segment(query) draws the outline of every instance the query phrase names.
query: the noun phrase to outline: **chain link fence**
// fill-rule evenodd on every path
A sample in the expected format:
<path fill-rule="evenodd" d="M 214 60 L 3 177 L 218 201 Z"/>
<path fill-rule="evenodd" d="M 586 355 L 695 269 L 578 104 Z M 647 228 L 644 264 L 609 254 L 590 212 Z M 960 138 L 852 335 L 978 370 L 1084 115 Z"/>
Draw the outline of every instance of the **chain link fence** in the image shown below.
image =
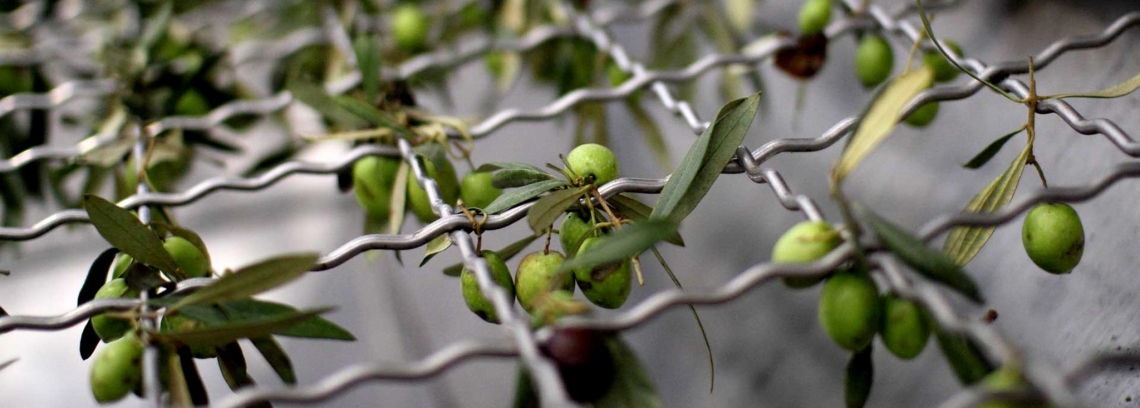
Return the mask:
<path fill-rule="evenodd" d="M 364 364 L 347 367 L 321 380 L 292 387 L 250 387 L 214 399 L 213 407 L 252 406 L 262 402 L 318 402 L 333 399 L 352 388 L 370 382 L 427 380 L 477 359 L 516 359 L 530 372 L 545 408 L 578 406 L 568 399 L 554 364 L 539 351 L 539 345 L 551 336 L 553 328 L 532 331 L 527 317 L 517 311 L 507 293 L 493 283 L 487 264 L 477 253 L 470 220 L 443 201 L 437 182 L 431 179 L 406 140 L 393 148 L 362 144 L 331 162 L 289 161 L 249 177 L 213 176 L 177 192 L 150 192 L 144 185 L 117 205 L 137 211 L 142 222 L 149 221 L 153 207 L 178 207 L 207 202 L 221 192 L 258 192 L 297 175 L 331 175 L 348 169 L 365 156 L 400 157 L 409 165 L 416 182 L 423 186 L 439 219 L 410 233 L 362 235 L 324 254 L 313 271 L 331 270 L 372 250 L 408 250 L 422 247 L 441 235 L 448 235 L 494 308 L 510 341 L 457 341 L 406 364 Z M 642 22 L 681 0 L 652 0 L 614 5 L 599 1 L 588 12 L 563 4 L 571 25 L 536 27 L 517 39 L 505 40 L 486 38 L 428 52 L 381 71 L 383 79 L 410 79 L 426 72 L 455 70 L 493 51 L 527 51 L 556 38 L 585 38 L 631 77 L 618 87 L 573 90 L 541 107 L 509 108 L 489 114 L 468 129 L 476 142 L 515 122 L 542 122 L 557 119 L 584 103 L 618 101 L 647 90 L 675 120 L 675 125 L 700 135 L 709 125 L 695 105 L 679 97 L 673 85 L 695 81 L 719 67 L 763 65 L 777 52 L 795 45 L 793 37 L 774 37 L 737 54 L 709 53 L 678 70 L 652 70 L 636 59 L 611 32 L 614 24 Z M 896 256 L 885 252 L 871 256 L 875 278 L 882 288 L 922 305 L 947 332 L 969 337 L 992 362 L 1023 360 L 1027 379 L 1056 406 L 1103 406 L 1103 401 L 1085 401 L 1078 397 L 1080 386 L 1103 370 L 1140 363 L 1140 354 L 1097 349 L 1062 366 L 1040 361 L 988 324 L 970 317 L 938 287 L 910 272 Z M 84 110 L 120 86 L 113 80 L 100 78 L 99 65 L 80 56 L 92 49 L 91 38 L 70 39 L 57 33 L 84 22 L 84 16 L 106 11 L 83 3 L 35 1 L 0 16 L 1 32 L 29 35 L 34 41 L 29 49 L 0 55 L 2 65 L 50 65 L 63 79 L 47 92 L 15 94 L 0 100 L 0 115 L 20 115 L 33 110 Z M 565 320 L 556 327 L 577 327 L 619 332 L 634 329 L 678 307 L 729 303 L 781 277 L 821 276 L 850 260 L 853 247 L 847 243 L 817 263 L 806 265 L 759 263 L 736 274 L 727 283 L 711 289 L 659 291 L 614 314 Z M 742 145 L 723 177 L 742 177 L 768 188 L 781 206 L 809 220 L 829 219 L 812 197 L 796 193 L 769 161 L 777 157 L 823 151 L 844 140 L 858 124 L 859 116 L 843 117 L 816 138 L 775 138 L 754 149 Z M 996 226 L 1014 221 L 1035 204 L 1050 201 L 1080 202 L 1096 197 L 1117 183 L 1140 175 L 1140 164 L 1128 162 L 1081 186 L 1052 188 L 1022 195 L 1004 208 L 988 214 L 950 213 L 939 215 L 922 224 L 916 235 L 929 243 L 956 226 Z M 225 139 L 224 123 L 244 115 L 273 115 L 284 111 L 296 102 L 289 91 L 276 90 L 263 99 L 231 101 L 200 117 L 164 117 L 136 129 L 135 157 L 144 156 L 148 140 L 173 129 L 204 131 Z M 328 43 L 352 56 L 349 35 L 330 7 L 321 26 L 298 30 L 272 42 L 254 41 L 232 45 L 228 50 L 235 66 L 282 59 L 307 46 Z M 912 4 L 889 9 L 871 3 L 864 14 L 835 20 L 824 32 L 829 39 L 839 39 L 867 29 L 882 29 L 897 44 L 914 44 L 922 33 Z M 101 313 L 135 309 L 147 299 L 97 299 L 60 315 L 15 315 L 0 317 L 0 334 L 16 330 L 54 331 L 74 327 Z M 97 133 L 76 143 L 52 141 L 17 153 L 0 162 L 0 173 L 9 174 L 47 162 L 65 162 L 122 140 L 117 133 Z M 1048 100 L 1037 105 L 1039 114 L 1054 115 L 1080 134 L 1101 135 L 1129 157 L 1140 155 L 1140 144 L 1112 121 L 1081 112 L 1064 100 Z M 1047 73 L 1050 65 L 1065 53 L 1108 46 L 1140 24 L 1140 11 L 1118 16 L 1099 33 L 1057 39 L 1033 55 L 1036 70 Z M 271 1 L 224 2 L 177 16 L 191 32 L 209 28 L 272 11 L 281 5 Z M 1028 84 L 1016 77 L 1030 72 L 1024 59 L 990 63 L 962 57 L 960 64 L 1018 97 L 1029 95 Z M 60 227 L 90 222 L 82 209 L 64 209 L 24 225 L 0 227 L 0 241 L 33 241 Z M 906 105 L 904 116 L 929 102 L 967 99 L 988 91 L 977 81 L 961 80 L 924 91 Z M 599 188 L 606 198 L 619 193 L 658 194 L 668 179 L 625 177 Z M 144 362 L 145 400 L 162 407 L 157 350 L 149 347 Z M 488 217 L 482 229 L 492 234 L 525 218 L 531 202 Z M 977 386 L 963 389 L 942 404 L 946 407 L 970 407 L 994 395 Z M 326 91 L 336 95 L 359 84 L 362 77 L 356 72 L 326 85 Z M 180 281 L 176 292 L 190 291 L 212 282 L 208 278 Z M 953 10 L 959 0 L 928 4 L 931 10 Z M 853 10 L 863 6 L 859 0 L 844 1 Z M 154 320 L 143 319 L 143 327 L 154 327 Z M 53 15 L 44 11 L 54 4 Z"/>

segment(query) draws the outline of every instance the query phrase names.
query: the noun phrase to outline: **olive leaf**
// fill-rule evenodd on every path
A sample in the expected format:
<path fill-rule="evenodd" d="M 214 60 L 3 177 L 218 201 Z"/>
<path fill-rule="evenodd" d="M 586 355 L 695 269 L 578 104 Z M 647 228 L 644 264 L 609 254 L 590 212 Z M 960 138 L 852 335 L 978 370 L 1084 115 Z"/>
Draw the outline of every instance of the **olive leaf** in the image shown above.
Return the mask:
<path fill-rule="evenodd" d="M 579 253 L 573 258 L 563 263 L 558 270 L 562 272 L 582 268 L 591 268 L 601 265 L 622 260 L 639 254 L 676 231 L 676 224 L 668 220 L 652 218 L 641 222 L 624 227 L 603 238 L 605 245 L 599 244 L 587 251 Z"/>
<path fill-rule="evenodd" d="M 920 240 L 901 228 L 893 224 L 861 205 L 855 202 L 854 207 L 855 212 L 860 219 L 868 223 L 885 246 L 900 258 L 905 263 L 921 274 L 933 280 L 944 284 L 978 303 L 983 303 L 981 295 L 977 286 L 969 276 L 962 271 L 959 265 L 955 263 L 942 252 L 929 248 Z"/>
<path fill-rule="evenodd" d="M 406 161 L 401 161 L 400 165 L 397 170 L 390 201 L 388 224 L 388 233 L 395 235 L 400 233 L 405 217 L 406 196 L 407 186 L 409 181 L 410 167 Z"/>
<path fill-rule="evenodd" d="M 621 193 L 607 199 L 607 204 L 614 208 L 619 213 L 635 223 L 641 221 L 648 219 L 654 209 L 634 198 Z M 679 246 L 684 247 L 685 243 L 679 231 L 678 231 L 664 239 L 665 242 Z"/>
<path fill-rule="evenodd" d="M 110 167 L 122 162 L 123 158 L 129 153 L 135 144 L 135 141 L 130 139 L 118 139 L 83 152 L 80 156 L 75 159 L 77 163 L 88 164 L 100 167 Z"/>
<path fill-rule="evenodd" d="M 524 250 L 540 236 L 538 235 L 529 235 L 511 244 L 496 252 L 496 253 L 502 260 L 507 261 L 520 253 Z M 456 263 L 443 269 L 443 273 L 448 276 L 455 277 L 459 277 L 463 268 L 463 263 Z"/>
<path fill-rule="evenodd" d="M 521 187 L 543 181 L 556 179 L 552 175 L 540 169 L 516 168 L 509 168 L 497 171 L 493 174 L 491 183 L 493 187 L 501 189 Z"/>
<path fill-rule="evenodd" d="M 548 191 L 569 185 L 565 180 L 554 179 L 539 182 L 505 192 L 497 198 L 483 210 L 488 214 L 493 214 L 498 213 L 535 198 Z"/>
<path fill-rule="evenodd" d="M 379 47 L 374 36 L 366 34 L 362 34 L 357 37 L 353 45 L 358 70 L 361 74 L 361 83 L 366 98 L 370 101 L 375 101 L 379 93 L 380 79 L 380 64 Z"/>
<path fill-rule="evenodd" d="M 963 164 L 963 167 L 969 169 L 977 169 L 984 165 L 998 153 L 1010 139 L 1025 130 L 1027 126 L 1022 126 L 1021 128 L 1002 137 L 995 140 L 988 145 L 980 152 L 965 164 Z"/>
<path fill-rule="evenodd" d="M 234 323 L 256 321 L 298 314 L 298 310 L 288 305 L 272 302 L 253 299 L 243 299 L 224 303 L 209 305 L 201 304 L 184 307 L 178 311 L 179 315 L 199 322 L 208 327 L 218 327 Z M 309 319 L 284 328 L 273 334 L 290 337 L 352 341 L 356 338 L 349 332 L 338 325 L 319 316 L 314 316 Z"/>
<path fill-rule="evenodd" d="M 946 332 L 937 324 L 933 324 L 936 339 L 939 347 L 954 373 L 963 384 L 969 385 L 978 382 L 990 372 L 994 370 L 996 366 L 989 362 L 975 345 L 966 337 Z"/>
<path fill-rule="evenodd" d="M 281 256 L 259 262 L 222 276 L 210 285 L 201 288 L 182 299 L 169 309 L 176 309 L 194 304 L 211 302 L 215 303 L 242 299 L 272 289 L 298 278 L 310 270 L 318 259 L 318 255 L 314 253 Z"/>
<path fill-rule="evenodd" d="M 678 225 L 699 203 L 711 188 L 717 178 L 731 159 L 743 140 L 753 120 L 758 107 L 760 95 L 758 93 L 749 97 L 740 99 L 727 103 L 721 108 L 712 124 L 700 135 L 678 167 L 670 177 L 660 194 L 650 218 L 666 219 Z"/>
<path fill-rule="evenodd" d="M 424 256 L 418 267 L 422 267 L 436 255 L 447 249 L 452 245 L 452 241 L 447 234 L 443 234 L 433 239 L 427 244 Z"/>
<path fill-rule="evenodd" d="M 1 363 L 0 364 L 0 370 L 2 370 L 10 366 L 19 360 L 19 358 L 12 358 L 8 360 Z"/>
<path fill-rule="evenodd" d="M 933 81 L 933 71 L 924 65 L 890 81 L 872 102 L 860 122 L 836 166 L 834 176 L 837 181 L 842 180 L 851 171 L 879 144 L 887 137 L 898 123 L 903 109 L 915 95 L 930 87 Z"/>
<path fill-rule="evenodd" d="M 178 350 L 178 354 L 182 375 L 189 393 L 190 401 L 192 406 L 209 406 L 209 398 L 203 382 L 196 365 L 190 349 L 183 347 Z"/>
<path fill-rule="evenodd" d="M 715 384 L 715 364 L 713 354 L 711 348 L 711 344 L 708 339 L 707 332 L 699 315 L 695 306 L 689 303 L 688 307 L 696 322 L 706 348 L 710 374 L 710 394 Z M 680 290 L 685 290 L 670 267 L 656 247 L 651 247 L 650 249 L 676 287 Z"/>
<path fill-rule="evenodd" d="M 964 210 L 968 212 L 985 213 L 992 212 L 1008 204 L 1012 199 L 1015 193 L 1031 150 L 1031 145 L 1027 144 L 1006 170 L 989 184 L 968 203 Z M 997 227 L 956 227 L 951 230 L 944 243 L 943 250 L 957 265 L 963 266 L 971 261 L 988 241 Z"/>
<path fill-rule="evenodd" d="M 118 248 L 109 248 L 100 254 L 91 265 L 85 280 L 78 295 L 77 303 L 78 307 L 93 299 L 96 294 L 106 282 L 109 271 L 115 259 L 119 252 Z"/>
<path fill-rule="evenodd" d="M 148 228 L 137 218 L 128 211 L 100 197 L 93 195 L 85 195 L 83 199 L 84 207 L 92 223 L 100 235 L 111 244 L 137 261 L 149 265 L 176 276 L 182 276 L 181 271 L 176 262 L 164 248 L 162 242 L 156 234 Z"/>
<path fill-rule="evenodd" d="M 288 355 L 276 340 L 270 335 L 265 337 L 250 338 L 250 341 L 278 375 L 282 382 L 288 385 L 295 385 L 297 381 L 291 360 Z"/>
<path fill-rule="evenodd" d="M 86 360 L 92 356 L 101 340 L 100 338 L 94 330 L 93 325 L 90 320 L 88 320 L 82 332 L 80 342 L 80 355 L 82 360 Z"/>
<path fill-rule="evenodd" d="M 227 384 L 232 390 L 236 391 L 242 388 L 256 383 L 248 376 L 246 361 L 240 345 L 236 342 L 231 342 L 222 346 L 216 347 L 218 358 L 217 358 L 220 371 Z"/>
<path fill-rule="evenodd" d="M 190 330 L 160 333 L 156 332 L 151 334 L 159 339 L 192 347 L 207 346 L 217 346 L 232 342 L 239 339 L 262 337 L 276 333 L 318 315 L 331 311 L 332 307 L 317 309 L 278 315 L 273 315 L 269 318 L 253 320 L 244 320 L 220 326 L 209 326 Z"/>
<path fill-rule="evenodd" d="M 657 393 L 651 378 L 641 364 L 634 351 L 615 335 L 607 338 L 605 343 L 612 356 L 613 361 L 614 379 L 610 390 L 593 405 L 597 408 L 660 408 L 663 404 L 661 398 Z"/>
<path fill-rule="evenodd" d="M 591 187 L 586 186 L 582 187 L 572 188 L 553 191 L 537 200 L 529 210 L 528 215 L 528 223 L 532 230 L 537 234 L 545 233 L 552 225 L 555 220 L 564 212 L 579 201 L 579 200 Z"/>
<path fill-rule="evenodd" d="M 524 365 L 520 364 L 517 373 L 515 395 L 512 405 L 513 408 L 540 408 L 540 401 L 536 390 L 534 390 L 531 378 Z"/>
<path fill-rule="evenodd" d="M 396 134 L 409 139 L 416 135 L 399 123 L 389 115 L 367 103 L 352 97 L 340 95 L 332 98 L 333 102 L 343 109 L 368 122 L 373 126 L 393 130 Z"/>
<path fill-rule="evenodd" d="M 1020 98 L 1008 93 L 992 83 L 979 77 L 971 71 L 966 69 L 953 60 L 939 41 L 932 41 L 936 48 L 942 55 L 946 61 L 962 72 L 965 73 L 973 79 L 983 84 L 999 94 L 1004 96 L 1011 101 L 1020 102 Z M 922 4 L 922 0 L 915 0 L 921 22 L 928 38 L 933 39 L 937 38 L 932 29 L 930 21 Z"/>
<path fill-rule="evenodd" d="M 1077 93 L 1040 96 L 1039 100 L 1059 99 L 1068 98 L 1098 98 L 1102 99 L 1117 98 L 1125 96 L 1135 91 L 1140 88 L 1140 74 L 1137 75 L 1121 83 L 1109 87 L 1093 93 Z"/>
<path fill-rule="evenodd" d="M 195 406 L 183 368 L 181 354 L 185 353 L 190 358 L 193 365 L 192 357 L 188 348 L 183 347 L 180 352 L 170 351 L 163 351 L 162 356 L 166 360 L 161 365 L 166 371 L 168 389 L 166 389 L 172 406 Z"/>
<path fill-rule="evenodd" d="M 853 353 L 846 367 L 845 373 L 844 386 L 845 390 L 844 397 L 847 408 L 863 408 L 869 398 L 873 383 L 873 375 L 872 346 L 868 345 L 863 350 Z"/>
<path fill-rule="evenodd" d="M 343 107 L 339 104 L 319 86 L 311 83 L 298 81 L 291 81 L 287 87 L 292 96 L 297 100 L 312 108 L 322 115 L 338 125 L 346 129 L 360 129 L 368 126 L 369 122 Z"/>

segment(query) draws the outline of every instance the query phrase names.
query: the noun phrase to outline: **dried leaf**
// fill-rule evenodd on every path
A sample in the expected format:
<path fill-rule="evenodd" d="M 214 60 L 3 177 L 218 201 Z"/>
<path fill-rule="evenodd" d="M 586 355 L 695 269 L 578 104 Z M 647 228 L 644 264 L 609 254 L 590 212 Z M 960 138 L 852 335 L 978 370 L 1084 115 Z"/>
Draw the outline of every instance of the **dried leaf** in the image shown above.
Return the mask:
<path fill-rule="evenodd" d="M 963 211 L 969 212 L 986 213 L 995 211 L 1009 203 L 1012 199 L 1022 176 L 1031 146 L 1027 144 L 1021 153 L 1013 160 L 1008 168 L 981 191 L 967 205 Z M 943 250 L 958 266 L 963 266 L 971 261 L 988 241 L 997 227 L 957 227 L 951 230 L 947 237 L 943 246 Z"/>
<path fill-rule="evenodd" d="M 873 102 L 860 123 L 836 167 L 835 176 L 837 180 L 841 180 L 863 160 L 871 151 L 887 137 L 898 123 L 903 107 L 920 92 L 930 87 L 933 80 L 933 71 L 928 67 L 922 66 L 891 81 Z"/>
<path fill-rule="evenodd" d="M 1072 98 L 1098 98 L 1102 99 L 1117 98 L 1125 96 L 1135 91 L 1140 88 L 1140 74 L 1137 75 L 1121 83 L 1109 87 L 1093 93 L 1078 93 L 1051 95 L 1038 97 L 1041 100 Z"/>

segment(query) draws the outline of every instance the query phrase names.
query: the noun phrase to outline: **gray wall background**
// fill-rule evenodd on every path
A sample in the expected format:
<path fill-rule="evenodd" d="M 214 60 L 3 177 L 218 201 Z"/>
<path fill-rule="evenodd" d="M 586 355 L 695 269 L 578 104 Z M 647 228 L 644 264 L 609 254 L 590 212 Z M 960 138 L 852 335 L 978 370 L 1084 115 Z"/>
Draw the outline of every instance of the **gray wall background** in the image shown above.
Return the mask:
<path fill-rule="evenodd" d="M 701 308 L 717 363 L 716 390 L 710 394 L 703 344 L 687 309 L 677 308 L 625 334 L 647 367 L 668 407 L 724 406 L 733 407 L 841 406 L 845 352 L 832 344 L 815 321 L 819 287 L 799 292 L 768 284 L 727 305 Z M 1023 347 L 1030 358 L 1061 366 L 1100 350 L 1129 349 L 1140 342 L 1136 270 L 1140 219 L 1133 208 L 1140 197 L 1140 183 L 1125 180 L 1093 200 L 1075 205 L 1084 220 L 1088 242 L 1083 261 L 1070 276 L 1053 276 L 1036 269 L 1020 247 L 1020 221 L 1002 227 L 968 268 L 999 315 L 997 329 Z M 412 265 L 423 249 L 404 252 L 410 266 L 401 268 L 388 253 L 359 257 L 331 271 L 311 274 L 264 297 L 303 306 L 334 305 L 340 309 L 328 316 L 358 335 L 356 343 L 336 343 L 282 338 L 303 384 L 312 383 L 348 365 L 363 362 L 407 363 L 462 339 L 504 339 L 504 332 L 466 312 L 457 281 L 438 272 L 459 258 L 452 249 L 421 270 Z M 1000 163 L 969 172 L 958 166 L 995 138 L 1021 125 L 1026 109 L 985 91 L 968 99 L 944 104 L 934 125 L 922 131 L 902 127 L 859 168 L 848 188 L 851 195 L 912 230 L 936 215 L 957 211 L 1001 169 Z M 257 194 L 223 192 L 173 212 L 184 225 L 199 232 L 211 249 L 215 268 L 236 267 L 285 251 L 330 251 L 358 235 L 362 216 L 352 196 L 338 194 L 332 176 L 293 176 Z M 683 227 L 688 248 L 665 247 L 663 252 L 687 288 L 698 290 L 720 286 L 749 266 L 767 261 L 775 239 L 802 216 L 782 209 L 766 185 L 757 185 L 738 175 L 722 177 Z M 969 1 L 939 16 L 936 25 L 942 35 L 957 39 L 968 54 L 988 62 L 1021 60 L 1063 36 L 1097 33 L 1123 12 L 1140 10 L 1136 1 L 1053 1 Z M 0 265 L 13 273 L 0 279 L 0 304 L 12 314 L 46 315 L 70 310 L 90 261 L 106 246 L 90 226 L 58 229 L 40 239 L 21 244 L 18 257 L 6 252 Z M 12 332 L 0 336 L 0 360 L 19 356 L 20 362 L 0 372 L 0 407 L 94 406 L 87 387 L 88 363 L 77 358 L 80 326 L 60 332 Z M 775 138 L 817 136 L 840 119 L 858 112 L 869 96 L 854 80 L 851 61 L 855 42 L 849 36 L 833 41 L 825 70 L 807 86 L 802 122 L 796 127 L 791 121 L 798 84 L 765 64 L 760 67 L 767 81 L 766 113 L 757 118 L 745 143 L 752 148 Z M 514 362 L 482 360 L 465 364 L 429 382 L 368 384 L 329 402 L 327 406 L 498 407 L 510 404 L 515 378 Z M 1128 159 L 1103 137 L 1078 135 L 1054 116 L 1039 116 L 1036 154 L 1054 187 L 1086 184 Z M 936 406 L 960 388 L 933 344 L 914 361 L 902 362 L 877 349 L 875 386 L 871 407 Z M 1140 73 L 1140 33 L 1132 31 L 1105 48 L 1066 54 L 1037 76 L 1042 94 L 1099 89 Z M 475 161 L 519 160 L 537 164 L 554 161 L 571 147 L 571 120 L 511 124 L 478 144 Z M 827 200 L 827 170 L 841 150 L 838 145 L 817 153 L 779 155 L 765 164 L 780 171 L 794 190 L 815 198 L 833 221 L 838 215 Z M 610 107 L 612 140 L 626 176 L 662 177 L 620 104 Z M 1093 378 L 1080 391 L 1095 406 L 1135 406 L 1140 399 L 1135 373 L 1126 371 Z M 457 114 L 481 115 L 492 85 L 479 62 L 458 69 L 452 76 Z M 1140 93 L 1116 100 L 1072 102 L 1085 116 L 1109 118 L 1134 135 L 1140 134 Z M 694 136 L 646 94 L 645 104 L 663 126 L 676 164 Z M 555 94 L 526 80 L 495 107 L 535 107 L 553 99 Z M 759 18 L 764 25 L 791 29 L 799 2 L 762 2 Z M 646 55 L 648 25 L 616 26 L 611 33 L 637 56 Z M 702 77 L 695 105 L 703 118 L 710 118 L 719 106 L 715 72 Z M 647 285 L 634 289 L 630 304 L 672 286 L 655 262 L 646 262 Z M 230 393 L 210 360 L 198 363 L 215 401 Z M 251 373 L 264 387 L 282 386 L 259 355 L 247 354 Z M 497 248 L 530 232 L 524 224 L 487 234 L 487 246 Z M 305 153 L 304 160 L 332 160 L 346 149 L 326 144 Z M 227 171 L 200 164 L 184 186 Z M 1018 194 L 1042 188 L 1028 173 Z M 993 162 L 1008 163 L 1017 149 L 1007 147 Z M 442 110 L 439 100 L 424 93 L 422 103 Z M 145 406 L 139 399 L 129 399 L 114 406 Z M 893 41 L 900 60 L 909 45 Z M 284 133 L 266 122 L 262 131 Z M 962 307 L 977 317 L 986 310 Z"/>

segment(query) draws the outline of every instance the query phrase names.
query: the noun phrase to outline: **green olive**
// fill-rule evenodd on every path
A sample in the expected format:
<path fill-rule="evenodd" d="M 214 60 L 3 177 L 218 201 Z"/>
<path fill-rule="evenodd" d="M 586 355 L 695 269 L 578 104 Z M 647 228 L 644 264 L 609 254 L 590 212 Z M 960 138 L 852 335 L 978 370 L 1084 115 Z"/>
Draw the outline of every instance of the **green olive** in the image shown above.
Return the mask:
<path fill-rule="evenodd" d="M 802 35 L 814 35 L 822 32 L 830 21 L 832 9 L 832 4 L 831 0 L 807 0 L 803 5 L 798 16 L 798 23 Z"/>
<path fill-rule="evenodd" d="M 462 294 L 469 309 L 485 321 L 498 324 L 499 320 L 490 300 L 483 296 L 479 288 L 474 272 L 464 268 L 461 273 L 461 282 Z M 512 276 L 504 260 L 493 251 L 483 250 L 482 254 L 489 267 L 494 282 L 505 290 L 512 302 L 515 296 L 515 288 Z"/>
<path fill-rule="evenodd" d="M 888 295 L 882 297 L 882 320 L 880 330 L 880 338 L 888 350 L 899 358 L 909 360 L 914 358 L 921 353 L 928 341 L 931 331 L 928 321 L 921 307 L 916 303 Z"/>
<path fill-rule="evenodd" d="M 570 152 L 566 158 L 570 170 L 580 177 L 593 176 L 594 183 L 599 186 L 618 178 L 619 168 L 616 157 L 610 149 L 598 144 L 589 143 L 577 146 Z"/>
<path fill-rule="evenodd" d="M 872 279 L 864 272 L 857 272 L 836 273 L 826 280 L 821 295 L 818 316 L 821 326 L 837 345 L 849 351 L 859 351 L 868 345 L 873 339 L 880 324 L 880 304 L 878 291 Z"/>
<path fill-rule="evenodd" d="M 164 242 L 163 246 L 183 271 L 188 278 L 206 277 L 210 275 L 211 271 L 211 266 L 206 256 L 201 250 L 188 240 L 184 238 L 176 236 L 168 237 Z"/>
<path fill-rule="evenodd" d="M 188 318 L 180 314 L 169 314 L 163 316 L 159 326 L 161 332 L 166 333 L 182 332 L 195 330 L 200 328 L 204 325 L 199 321 Z M 213 358 L 217 356 L 217 350 L 212 346 L 195 346 L 190 348 L 192 356 L 196 358 L 203 359 Z"/>
<path fill-rule="evenodd" d="M 381 219 L 388 219 L 391 206 L 391 196 L 397 172 L 401 163 L 399 159 L 373 156 L 368 156 L 356 161 L 353 165 L 353 189 L 357 202 L 370 216 Z"/>
<path fill-rule="evenodd" d="M 132 334 L 123 337 L 104 346 L 92 363 L 90 374 L 90 384 L 93 397 L 100 403 L 109 403 L 122 399 L 140 383 L 142 374 L 141 363 L 144 345 L 137 337 Z"/>
<path fill-rule="evenodd" d="M 466 207 L 484 208 L 489 205 L 502 194 L 502 190 L 493 186 L 492 183 L 493 173 L 489 172 L 470 172 L 463 177 L 460 187 L 460 196 Z"/>
<path fill-rule="evenodd" d="M 211 110 L 208 101 L 197 91 L 193 89 L 189 89 L 179 98 L 174 109 L 174 114 L 182 116 L 201 116 L 206 115 Z"/>
<path fill-rule="evenodd" d="M 591 268 L 578 268 L 574 270 L 575 279 L 586 298 L 596 305 L 609 309 L 616 309 L 625 303 L 630 293 L 632 276 L 630 260 L 628 258 L 621 261 Z M 587 237 L 579 250 L 579 254 L 588 252 L 595 247 L 602 247 L 606 244 L 604 237 Z"/>
<path fill-rule="evenodd" d="M 96 333 L 105 343 L 113 341 L 120 338 L 132 328 L 132 322 L 127 319 L 117 318 L 101 314 L 91 318 L 91 323 Z M 129 287 L 123 278 L 117 278 L 109 281 L 102 286 L 97 292 L 93 299 L 135 298 L 139 296 L 139 292 Z"/>
<path fill-rule="evenodd" d="M 875 87 L 890 77 L 893 68 L 894 58 L 893 51 L 886 39 L 879 35 L 866 35 L 861 40 L 856 51 L 855 60 L 855 71 L 858 78 L 865 87 Z"/>
<path fill-rule="evenodd" d="M 1001 392 L 1030 391 L 1030 387 L 1019 370 L 1011 366 L 1003 366 L 985 376 L 980 382 L 982 387 L 991 392 Z M 985 402 L 976 406 L 976 408 L 1052 408 L 1053 404 L 1048 404 L 1043 401 L 995 401 Z"/>
<path fill-rule="evenodd" d="M 921 128 L 927 126 L 934 120 L 938 113 L 939 109 L 939 102 L 929 102 L 921 107 L 905 119 L 905 123 L 911 126 Z"/>
<path fill-rule="evenodd" d="M 1026 252 L 1034 263 L 1046 271 L 1055 274 L 1069 274 L 1082 258 L 1085 240 L 1083 227 L 1079 216 L 1072 207 L 1064 203 L 1044 203 L 1037 205 L 1030 210 L 1023 222 L 1022 239 Z"/>
<path fill-rule="evenodd" d="M 776 263 L 809 263 L 819 260 L 842 243 L 842 239 L 829 223 L 821 221 L 804 221 L 794 226 L 782 235 L 773 248 L 771 260 Z M 784 279 L 785 284 L 794 288 L 804 288 L 813 286 L 824 278 L 807 278 L 797 277 Z"/>
<path fill-rule="evenodd" d="M 934 80 L 938 82 L 946 82 L 951 81 L 959 75 L 960 71 L 939 52 L 936 50 L 930 50 L 923 54 L 923 63 L 931 68 L 934 72 Z M 963 56 L 962 50 L 956 42 L 945 39 L 941 41 L 944 46 L 959 56 Z"/>
<path fill-rule="evenodd" d="M 414 52 L 422 50 L 425 46 L 430 28 L 430 21 L 429 16 L 418 8 L 417 5 L 405 3 L 396 7 L 392 12 L 391 19 L 391 25 L 392 33 L 398 46 L 405 51 Z"/>
<path fill-rule="evenodd" d="M 565 259 L 562 254 L 554 251 L 547 253 L 543 251 L 537 251 L 527 255 L 520 261 L 515 278 L 515 289 L 520 305 L 529 313 L 533 311 L 538 299 L 554 290 L 564 290 L 572 293 L 574 289 L 574 274 L 570 272 L 558 272 Z"/>
<path fill-rule="evenodd" d="M 571 212 L 566 214 L 559 228 L 559 236 L 562 248 L 566 253 L 572 256 L 577 253 L 578 249 L 576 245 L 582 241 L 582 237 L 592 229 L 590 222 L 582 218 L 580 214 L 576 212 Z"/>
<path fill-rule="evenodd" d="M 26 67 L 7 65 L 0 68 L 0 98 L 19 93 L 25 93 L 32 92 L 33 84 L 33 76 L 31 70 Z"/>
<path fill-rule="evenodd" d="M 429 177 L 435 179 L 443 196 L 442 198 L 446 204 L 454 205 L 460 193 L 459 184 L 454 168 L 449 161 L 444 160 L 438 170 L 435 162 L 428 160 L 424 160 L 425 168 Z M 427 193 L 413 178 L 409 178 L 407 186 L 407 200 L 409 209 L 422 223 L 429 223 L 438 218 L 433 210 Z"/>

